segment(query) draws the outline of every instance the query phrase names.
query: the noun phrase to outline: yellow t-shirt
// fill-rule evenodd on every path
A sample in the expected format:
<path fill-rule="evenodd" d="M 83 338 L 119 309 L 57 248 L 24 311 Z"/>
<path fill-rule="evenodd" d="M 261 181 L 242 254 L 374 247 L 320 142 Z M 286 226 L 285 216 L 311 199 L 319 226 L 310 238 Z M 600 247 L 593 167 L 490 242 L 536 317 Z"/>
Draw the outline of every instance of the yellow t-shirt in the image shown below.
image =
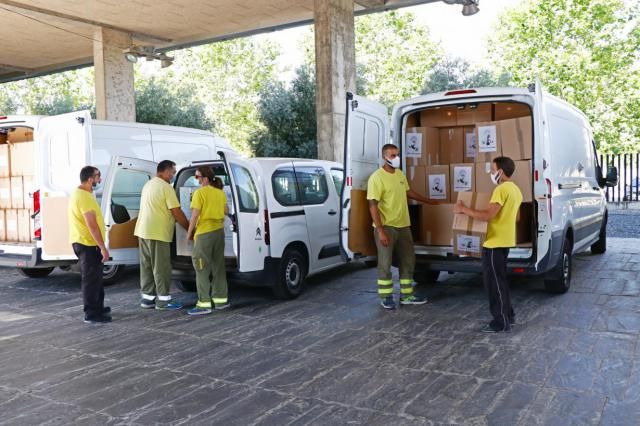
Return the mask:
<path fill-rule="evenodd" d="M 410 220 L 407 199 L 407 192 L 410 188 L 407 181 L 406 177 L 402 171 L 396 169 L 394 173 L 388 173 L 381 167 L 369 177 L 367 195 L 367 200 L 377 200 L 383 226 L 388 226 L 401 228 L 410 226 Z"/>
<path fill-rule="evenodd" d="M 483 246 L 487 248 L 503 248 L 514 247 L 516 244 L 516 222 L 519 209 L 522 202 L 522 195 L 520 189 L 512 182 L 508 181 L 498 185 L 494 190 L 490 202 L 500 204 L 501 208 L 496 217 L 488 222 L 487 236 Z"/>
<path fill-rule="evenodd" d="M 198 209 L 200 212 L 196 226 L 195 236 L 214 231 L 224 228 L 224 208 L 227 203 L 226 196 L 223 191 L 212 186 L 204 186 L 195 191 L 192 196 L 191 205 L 191 209 Z"/>
<path fill-rule="evenodd" d="M 96 242 L 91 234 L 85 221 L 84 214 L 90 212 L 95 212 L 96 220 L 104 241 L 105 237 L 105 228 L 104 221 L 101 209 L 92 193 L 78 188 L 71 193 L 68 208 L 69 240 L 70 243 L 79 243 L 86 246 L 97 246 Z"/>
<path fill-rule="evenodd" d="M 173 236 L 175 221 L 170 209 L 176 208 L 180 206 L 174 188 L 168 183 L 159 177 L 155 177 L 144 185 L 141 195 L 140 208 L 138 217 L 134 233 L 137 237 L 150 240 L 169 242 L 173 241 Z"/>

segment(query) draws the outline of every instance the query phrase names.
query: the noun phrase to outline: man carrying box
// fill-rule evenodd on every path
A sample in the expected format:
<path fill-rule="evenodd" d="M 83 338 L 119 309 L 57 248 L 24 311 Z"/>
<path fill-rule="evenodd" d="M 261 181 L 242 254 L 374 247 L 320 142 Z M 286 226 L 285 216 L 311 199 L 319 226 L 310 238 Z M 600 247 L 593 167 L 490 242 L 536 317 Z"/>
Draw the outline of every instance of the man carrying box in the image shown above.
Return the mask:
<path fill-rule="evenodd" d="M 493 191 L 488 209 L 482 210 L 475 210 L 465 206 L 460 200 L 454 207 L 454 213 L 462 213 L 472 218 L 488 222 L 487 235 L 483 246 L 482 259 L 484 284 L 489 296 L 490 308 L 493 320 L 481 330 L 486 333 L 509 332 L 515 321 L 515 316 L 511 303 L 509 284 L 507 278 L 506 264 L 510 246 L 514 247 L 516 243 L 516 223 L 522 198 L 520 190 L 510 179 L 515 170 L 514 161 L 507 157 L 496 157 L 491 164 L 491 180 L 497 186 Z"/>
<path fill-rule="evenodd" d="M 401 294 L 400 305 L 418 305 L 427 303 L 426 299 L 413 294 L 413 276 L 415 261 L 415 254 L 410 225 L 410 221 L 407 198 L 424 203 L 437 205 L 438 203 L 430 200 L 411 189 L 403 172 L 398 169 L 400 165 L 399 149 L 394 145 L 387 144 L 382 147 L 382 157 L 385 164 L 369 177 L 368 184 L 367 198 L 369 202 L 369 209 L 373 220 L 378 262 L 378 292 L 381 299 L 381 306 L 386 309 L 395 309 L 395 304 L 393 298 L 393 283 L 390 269 L 394 251 L 399 262 L 399 267 Z"/>

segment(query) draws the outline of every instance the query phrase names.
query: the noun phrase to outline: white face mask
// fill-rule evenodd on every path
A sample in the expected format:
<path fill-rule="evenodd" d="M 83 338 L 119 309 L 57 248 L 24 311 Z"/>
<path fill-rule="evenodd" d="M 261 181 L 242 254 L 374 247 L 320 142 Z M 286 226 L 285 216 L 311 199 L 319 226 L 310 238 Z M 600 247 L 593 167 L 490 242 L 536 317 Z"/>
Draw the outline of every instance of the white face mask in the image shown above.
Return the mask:
<path fill-rule="evenodd" d="M 498 185 L 500 183 L 501 173 L 502 172 L 498 172 L 494 173 L 491 173 L 490 175 L 491 181 L 492 181 L 494 185 Z"/>
<path fill-rule="evenodd" d="M 390 166 L 396 169 L 400 167 L 400 158 L 398 157 L 396 157 L 390 160 L 385 158 L 385 162 Z"/>

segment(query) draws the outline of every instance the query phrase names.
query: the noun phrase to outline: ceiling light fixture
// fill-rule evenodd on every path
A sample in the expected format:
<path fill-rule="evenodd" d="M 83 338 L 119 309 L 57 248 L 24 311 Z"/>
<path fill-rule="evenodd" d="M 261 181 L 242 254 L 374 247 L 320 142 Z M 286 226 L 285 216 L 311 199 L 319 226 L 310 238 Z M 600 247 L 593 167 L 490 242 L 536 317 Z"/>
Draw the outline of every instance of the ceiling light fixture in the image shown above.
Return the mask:
<path fill-rule="evenodd" d="M 174 58 L 169 56 L 165 53 L 156 51 L 155 47 L 151 46 L 138 46 L 134 45 L 122 51 L 126 60 L 132 63 L 136 63 L 139 58 L 144 58 L 148 61 L 159 60 L 161 63 L 161 68 L 165 68 L 173 64 Z"/>
<path fill-rule="evenodd" d="M 463 16 L 470 16 L 474 15 L 479 12 L 479 0 L 441 0 L 445 3 L 450 5 L 454 5 L 458 4 L 463 6 L 462 12 Z"/>

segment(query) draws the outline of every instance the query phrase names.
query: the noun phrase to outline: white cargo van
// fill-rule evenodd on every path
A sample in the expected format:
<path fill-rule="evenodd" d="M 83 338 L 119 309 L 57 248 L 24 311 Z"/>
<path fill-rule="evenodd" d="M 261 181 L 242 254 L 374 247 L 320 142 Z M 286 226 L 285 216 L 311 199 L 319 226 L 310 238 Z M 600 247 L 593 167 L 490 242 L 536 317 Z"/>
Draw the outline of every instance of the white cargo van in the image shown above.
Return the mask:
<path fill-rule="evenodd" d="M 339 199 L 343 181 L 343 168 L 339 163 L 317 160 L 274 158 L 247 159 L 228 157 L 220 161 L 205 161 L 195 162 L 179 171 L 176 180 L 176 190 L 184 212 L 189 218 L 191 194 L 198 188 L 194 176 L 197 167 L 203 165 L 211 166 L 224 183 L 231 214 L 225 221 L 225 254 L 227 271 L 234 280 L 250 285 L 271 287 L 279 298 L 294 298 L 300 294 L 307 276 L 344 264 L 339 247 Z M 183 289 L 194 290 L 194 273 L 191 258 L 192 245 L 187 244 L 185 232 L 180 226 L 176 226 L 176 235 L 172 256 L 173 277 Z"/>
<path fill-rule="evenodd" d="M 590 248 L 594 254 L 606 251 L 607 208 L 603 188 L 617 183 L 617 170 L 611 166 L 603 179 L 591 127 L 585 115 L 573 106 L 544 92 L 540 84 L 536 83 L 527 89 L 507 88 L 468 89 L 425 95 L 402 102 L 395 106 L 389 124 L 387 108 L 381 104 L 349 94 L 347 98 L 347 131 L 345 147 L 345 183 L 341 201 L 341 248 L 348 259 L 375 254 L 365 193 L 369 175 L 380 166 L 380 151 L 383 144 L 391 142 L 400 148 L 403 158 L 402 167 L 406 170 L 411 160 L 407 155 L 414 147 L 409 146 L 406 135 L 410 128 L 452 129 L 444 134 L 451 137 L 461 126 L 475 126 L 479 123 L 528 117 L 530 134 L 524 135 L 531 145 L 519 148 L 529 153 L 523 162 L 529 184 L 520 189 L 530 194 L 532 215 L 529 221 L 530 241 L 510 250 L 508 271 L 514 274 L 543 275 L 548 292 L 563 293 L 569 289 L 571 279 L 572 255 Z M 455 255 L 452 238 L 449 243 L 439 245 L 416 242 L 416 277 L 418 281 L 436 280 L 440 272 L 481 272 L 481 259 Z M 467 154 L 458 154 L 460 162 L 473 162 L 474 158 L 466 159 Z M 440 144 L 440 157 L 453 155 L 450 150 L 444 153 Z M 465 141 L 461 138 L 459 151 L 465 152 Z M 438 164 L 437 149 L 431 164 Z M 479 142 L 472 138 L 473 148 Z M 452 195 L 448 203 L 456 203 Z"/>
<path fill-rule="evenodd" d="M 68 242 L 66 213 L 69 193 L 79 184 L 79 170 L 86 165 L 93 165 L 99 168 L 103 176 L 104 188 L 96 191 L 96 196 L 101 204 L 107 228 L 107 243 L 112 259 L 105 265 L 104 278 L 113 281 L 125 265 L 138 263 L 137 241 L 132 237 L 138 210 L 142 186 L 155 174 L 155 163 L 165 159 L 173 160 L 181 168 L 198 159 L 216 159 L 220 151 L 231 155 L 235 152 L 226 141 L 206 131 L 168 126 L 92 120 L 87 110 L 55 116 L 0 116 L 0 144 L 8 145 L 4 151 L 19 152 L 17 148 L 28 147 L 32 163 L 28 171 L 19 165 L 26 159 L 16 160 L 9 179 L 22 180 L 24 193 L 22 211 L 28 211 L 29 223 L 25 224 L 27 236 L 21 234 L 19 239 L 0 236 L 0 265 L 19 268 L 27 277 L 45 277 L 57 266 L 66 267 L 75 263 L 76 259 Z M 29 136 L 11 146 L 11 136 L 20 132 Z M 13 205 L 0 212 L 14 212 Z"/>

